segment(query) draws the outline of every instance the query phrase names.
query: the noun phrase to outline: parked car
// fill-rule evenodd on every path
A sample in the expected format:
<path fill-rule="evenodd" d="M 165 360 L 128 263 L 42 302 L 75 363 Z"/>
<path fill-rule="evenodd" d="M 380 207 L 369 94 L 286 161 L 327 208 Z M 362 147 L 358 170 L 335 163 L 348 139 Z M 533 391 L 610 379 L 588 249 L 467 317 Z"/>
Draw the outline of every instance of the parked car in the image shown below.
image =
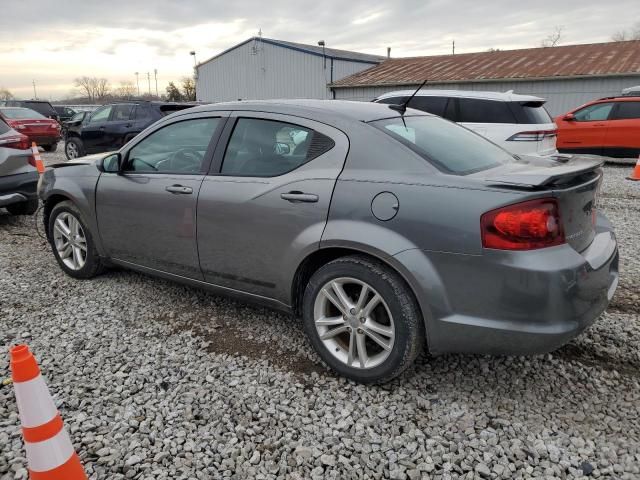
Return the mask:
<path fill-rule="evenodd" d="M 630 96 L 609 97 L 590 102 L 563 115 L 558 116 L 555 120 L 558 128 L 558 148 L 560 152 L 591 154 L 622 158 L 637 158 L 640 154 L 640 95 Z"/>
<path fill-rule="evenodd" d="M 38 190 L 45 204 L 43 218 L 53 253 L 63 271 L 75 278 L 91 278 L 110 265 L 122 266 L 302 315 L 305 333 L 326 364 L 346 377 L 363 383 L 388 381 L 410 365 L 426 343 L 431 353 L 457 352 L 523 355 L 553 350 L 582 332 L 605 310 L 618 282 L 618 250 L 611 223 L 595 209 L 596 196 L 603 173 L 600 158 L 569 157 L 564 164 L 542 156 L 515 156 L 455 123 L 410 108 L 403 116 L 381 103 L 300 100 L 294 101 L 237 102 L 202 106 L 165 117 L 115 153 L 83 158 L 46 170 Z M 281 141 L 297 137 L 294 148 Z"/>
<path fill-rule="evenodd" d="M 512 92 L 501 93 L 491 92 L 447 90 L 420 90 L 410 102 L 408 106 L 443 117 L 460 124 L 476 132 L 509 151 L 517 154 L 556 155 L 556 126 L 544 106 L 546 99 L 528 95 L 519 95 Z M 389 104 L 402 104 L 415 92 L 407 90 L 387 93 L 375 99 L 375 102 Z"/>
<path fill-rule="evenodd" d="M 61 137 L 61 131 L 59 123 L 55 120 L 47 118 L 39 113 L 27 108 L 17 107 L 0 107 L 0 116 L 9 126 L 27 136 L 30 142 L 35 142 L 49 152 L 54 152 Z"/>
<path fill-rule="evenodd" d="M 58 115 L 58 119 L 61 124 L 66 121 L 70 120 L 70 119 L 79 112 L 70 107 L 60 105 L 56 105 L 54 108 Z"/>
<path fill-rule="evenodd" d="M 58 113 L 51 104 L 50 102 L 42 100 L 9 100 L 0 102 L 0 106 L 13 107 L 18 107 L 27 108 L 35 111 L 47 118 L 53 119 L 59 121 Z"/>
<path fill-rule="evenodd" d="M 0 118 L 0 207 L 7 209 L 12 215 L 29 215 L 35 213 L 38 207 L 37 184 L 39 177 L 36 167 L 35 160 L 32 154 L 28 137 L 12 128 Z"/>
<path fill-rule="evenodd" d="M 192 105 L 169 102 L 142 101 L 138 102 L 110 104 L 100 107 L 87 116 L 78 125 L 69 125 L 66 130 L 65 143 L 65 154 L 68 159 L 73 159 L 89 154 L 117 150 L 150 125 L 170 113 L 192 107 Z"/>

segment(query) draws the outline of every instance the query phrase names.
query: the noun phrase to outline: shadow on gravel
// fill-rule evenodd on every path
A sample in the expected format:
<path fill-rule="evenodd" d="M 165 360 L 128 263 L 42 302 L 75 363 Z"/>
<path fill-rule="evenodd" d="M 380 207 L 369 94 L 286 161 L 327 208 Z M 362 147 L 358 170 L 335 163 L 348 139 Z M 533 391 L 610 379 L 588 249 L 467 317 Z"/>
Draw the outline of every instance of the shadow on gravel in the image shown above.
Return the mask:
<path fill-rule="evenodd" d="M 261 342 L 252 337 L 247 331 L 233 325 L 225 323 L 213 326 L 209 325 L 209 330 L 194 321 L 175 325 L 174 333 L 189 331 L 208 342 L 207 351 L 212 353 L 244 356 L 253 360 L 266 360 L 278 367 L 283 368 L 297 375 L 308 375 L 314 372 L 323 375 L 328 372 L 325 368 L 306 357 L 294 351 L 283 351 L 274 344 Z M 175 323 L 173 319 L 160 317 L 159 319 Z"/>
<path fill-rule="evenodd" d="M 582 346 L 574 343 L 569 343 L 553 353 L 553 355 L 564 360 L 575 361 L 589 367 L 594 367 L 609 371 L 614 370 L 623 375 L 635 377 L 640 377 L 640 366 L 614 357 L 606 353 L 596 351 L 591 347 Z"/>
<path fill-rule="evenodd" d="M 638 294 L 637 287 L 633 289 L 625 285 L 619 285 L 615 295 L 607 309 L 608 312 L 612 312 L 626 314 L 640 314 L 640 305 L 634 299 L 633 294 Z"/>

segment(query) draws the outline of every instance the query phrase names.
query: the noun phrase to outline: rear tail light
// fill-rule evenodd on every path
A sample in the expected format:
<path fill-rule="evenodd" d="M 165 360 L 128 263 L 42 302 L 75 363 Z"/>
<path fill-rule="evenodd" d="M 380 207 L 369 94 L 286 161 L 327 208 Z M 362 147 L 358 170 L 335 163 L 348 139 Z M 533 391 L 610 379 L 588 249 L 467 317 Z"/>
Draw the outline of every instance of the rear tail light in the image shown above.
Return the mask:
<path fill-rule="evenodd" d="M 553 198 L 543 198 L 514 204 L 485 213 L 481 216 L 482 243 L 484 248 L 504 250 L 531 250 L 564 244 L 566 240 L 564 234 L 557 201 Z"/>
<path fill-rule="evenodd" d="M 539 131 L 526 131 L 517 133 L 508 138 L 507 141 L 541 141 L 545 138 L 551 138 L 557 136 L 557 130 L 543 130 Z"/>
<path fill-rule="evenodd" d="M 24 135 L 15 135 L 7 137 L 0 138 L 0 147 L 10 148 L 22 150 L 30 149 L 30 145 L 28 137 Z"/>

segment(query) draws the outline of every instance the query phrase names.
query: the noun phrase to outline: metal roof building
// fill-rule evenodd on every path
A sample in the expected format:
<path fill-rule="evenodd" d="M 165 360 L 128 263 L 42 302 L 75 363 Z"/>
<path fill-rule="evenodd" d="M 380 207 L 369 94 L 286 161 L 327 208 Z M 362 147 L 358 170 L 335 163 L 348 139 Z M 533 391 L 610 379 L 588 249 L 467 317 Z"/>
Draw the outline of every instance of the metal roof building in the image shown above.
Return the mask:
<path fill-rule="evenodd" d="M 389 59 L 377 65 L 340 80 L 335 80 L 331 86 L 336 98 L 367 101 L 387 92 L 417 86 L 427 78 L 429 82 L 425 88 L 488 91 L 504 91 L 512 90 L 518 93 L 536 95 L 547 99 L 547 109 L 553 114 L 560 114 L 593 99 L 620 94 L 622 89 L 640 83 L 640 41 L 615 42 L 461 54 Z"/>
<path fill-rule="evenodd" d="M 328 85 L 345 77 L 369 68 L 387 58 L 379 56 L 259 37 L 253 37 L 197 65 L 197 100 L 211 102 L 281 98 L 307 98 L 324 99 L 331 98 L 332 93 Z"/>

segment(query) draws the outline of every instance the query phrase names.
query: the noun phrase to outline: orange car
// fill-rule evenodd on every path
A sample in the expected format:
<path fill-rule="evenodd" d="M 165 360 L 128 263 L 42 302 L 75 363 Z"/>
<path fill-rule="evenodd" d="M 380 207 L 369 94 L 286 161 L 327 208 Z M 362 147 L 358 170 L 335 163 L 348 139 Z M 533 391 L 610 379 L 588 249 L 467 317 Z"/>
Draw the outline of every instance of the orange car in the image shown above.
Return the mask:
<path fill-rule="evenodd" d="M 557 147 L 560 152 L 567 153 L 583 153 L 622 158 L 637 158 L 640 154 L 640 96 L 620 96 L 600 99 L 586 104 L 555 119 L 558 128 Z"/>

